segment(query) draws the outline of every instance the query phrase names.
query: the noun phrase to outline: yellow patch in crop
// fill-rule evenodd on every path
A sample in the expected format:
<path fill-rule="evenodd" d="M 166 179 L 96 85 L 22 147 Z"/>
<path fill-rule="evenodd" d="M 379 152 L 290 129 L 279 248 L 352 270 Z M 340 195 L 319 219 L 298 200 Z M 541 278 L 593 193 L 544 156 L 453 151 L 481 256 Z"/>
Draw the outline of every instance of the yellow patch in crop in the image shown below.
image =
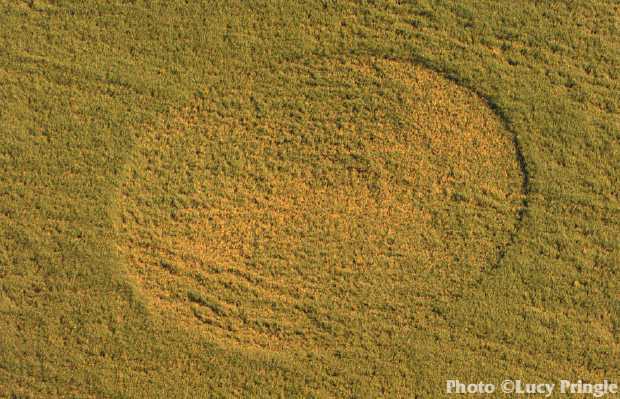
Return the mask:
<path fill-rule="evenodd" d="M 280 71 L 259 71 L 241 78 L 235 87 L 206 88 L 191 104 L 148 130 L 132 165 L 122 193 L 121 247 L 136 281 L 155 311 L 180 322 L 224 346 L 301 354 L 310 352 L 331 357 L 338 350 L 358 350 L 378 358 L 389 356 L 391 342 L 406 340 L 411 331 L 439 321 L 438 310 L 494 263 L 516 227 L 518 210 L 522 205 L 522 179 L 511 138 L 489 107 L 474 94 L 422 67 L 394 61 L 362 59 L 351 62 L 331 62 L 319 65 L 283 65 Z"/>

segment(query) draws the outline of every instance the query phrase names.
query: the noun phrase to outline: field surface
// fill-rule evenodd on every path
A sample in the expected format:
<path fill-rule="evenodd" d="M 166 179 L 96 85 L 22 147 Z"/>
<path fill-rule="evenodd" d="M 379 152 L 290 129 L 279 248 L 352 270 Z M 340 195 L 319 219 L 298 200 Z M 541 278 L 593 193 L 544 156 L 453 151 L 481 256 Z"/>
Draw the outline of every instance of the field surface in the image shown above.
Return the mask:
<path fill-rule="evenodd" d="M 209 397 L 432 398 L 445 396 L 446 380 L 556 382 L 561 379 L 620 383 L 620 4 L 613 1 L 504 2 L 490 1 L 132 1 L 0 0 L 0 398 L 205 398 Z"/>

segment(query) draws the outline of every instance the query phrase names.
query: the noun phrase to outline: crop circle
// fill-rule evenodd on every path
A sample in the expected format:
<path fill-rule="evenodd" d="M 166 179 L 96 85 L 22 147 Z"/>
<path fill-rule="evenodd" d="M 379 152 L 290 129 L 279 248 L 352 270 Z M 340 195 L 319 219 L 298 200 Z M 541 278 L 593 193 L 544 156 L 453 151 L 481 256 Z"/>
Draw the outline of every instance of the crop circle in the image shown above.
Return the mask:
<path fill-rule="evenodd" d="M 360 59 L 304 65 L 291 65 L 249 73 L 235 81 L 204 88 L 189 105 L 148 128 L 131 163 L 121 194 L 120 245 L 136 281 L 154 312 L 174 320 L 226 347 L 291 353 L 314 352 L 328 357 L 341 350 L 374 352 L 368 348 L 406 339 L 408 333 L 436 322 L 441 305 L 454 300 L 465 285 L 472 282 L 494 263 L 517 227 L 523 181 L 509 132 L 481 98 L 424 67 L 396 61 Z"/>

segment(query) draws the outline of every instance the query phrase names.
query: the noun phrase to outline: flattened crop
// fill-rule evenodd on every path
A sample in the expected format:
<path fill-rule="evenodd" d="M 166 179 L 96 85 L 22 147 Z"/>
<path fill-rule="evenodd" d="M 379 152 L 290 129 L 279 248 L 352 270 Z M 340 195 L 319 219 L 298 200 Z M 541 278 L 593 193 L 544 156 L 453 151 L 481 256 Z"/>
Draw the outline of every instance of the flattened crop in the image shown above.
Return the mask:
<path fill-rule="evenodd" d="M 203 88 L 188 105 L 147 128 L 132 161 L 119 200 L 122 209 L 119 221 L 120 247 L 127 260 L 131 274 L 155 314 L 172 319 L 224 346 L 300 356 L 310 353 L 337 363 L 346 352 L 373 362 L 405 356 L 409 338 L 431 326 L 441 328 L 441 307 L 457 299 L 464 286 L 473 282 L 494 265 L 516 229 L 523 200 L 523 179 L 510 134 L 481 98 L 429 70 L 409 63 L 361 58 L 355 62 L 333 61 L 318 65 L 288 65 L 251 73 L 240 71 L 236 85 Z"/>

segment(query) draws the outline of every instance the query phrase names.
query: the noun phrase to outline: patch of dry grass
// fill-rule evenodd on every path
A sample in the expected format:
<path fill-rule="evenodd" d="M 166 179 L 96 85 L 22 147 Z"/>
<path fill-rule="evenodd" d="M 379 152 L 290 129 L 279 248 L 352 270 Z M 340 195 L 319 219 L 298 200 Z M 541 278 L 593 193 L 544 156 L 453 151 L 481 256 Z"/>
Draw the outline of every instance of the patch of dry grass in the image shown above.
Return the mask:
<path fill-rule="evenodd" d="M 463 286 L 491 267 L 516 227 L 518 210 L 522 203 L 522 179 L 509 133 L 480 98 L 423 67 L 395 61 L 361 59 L 354 62 L 330 62 L 320 65 L 289 66 L 306 79 L 287 80 L 286 71 L 239 77 L 242 82 L 227 93 L 210 93 L 208 87 L 174 117 L 150 128 L 136 153 L 123 193 L 122 250 L 133 267 L 132 272 L 156 313 L 160 312 L 225 346 L 299 354 L 311 352 L 331 358 L 335 351 L 386 346 L 437 320 L 437 304 L 453 301 Z"/>

